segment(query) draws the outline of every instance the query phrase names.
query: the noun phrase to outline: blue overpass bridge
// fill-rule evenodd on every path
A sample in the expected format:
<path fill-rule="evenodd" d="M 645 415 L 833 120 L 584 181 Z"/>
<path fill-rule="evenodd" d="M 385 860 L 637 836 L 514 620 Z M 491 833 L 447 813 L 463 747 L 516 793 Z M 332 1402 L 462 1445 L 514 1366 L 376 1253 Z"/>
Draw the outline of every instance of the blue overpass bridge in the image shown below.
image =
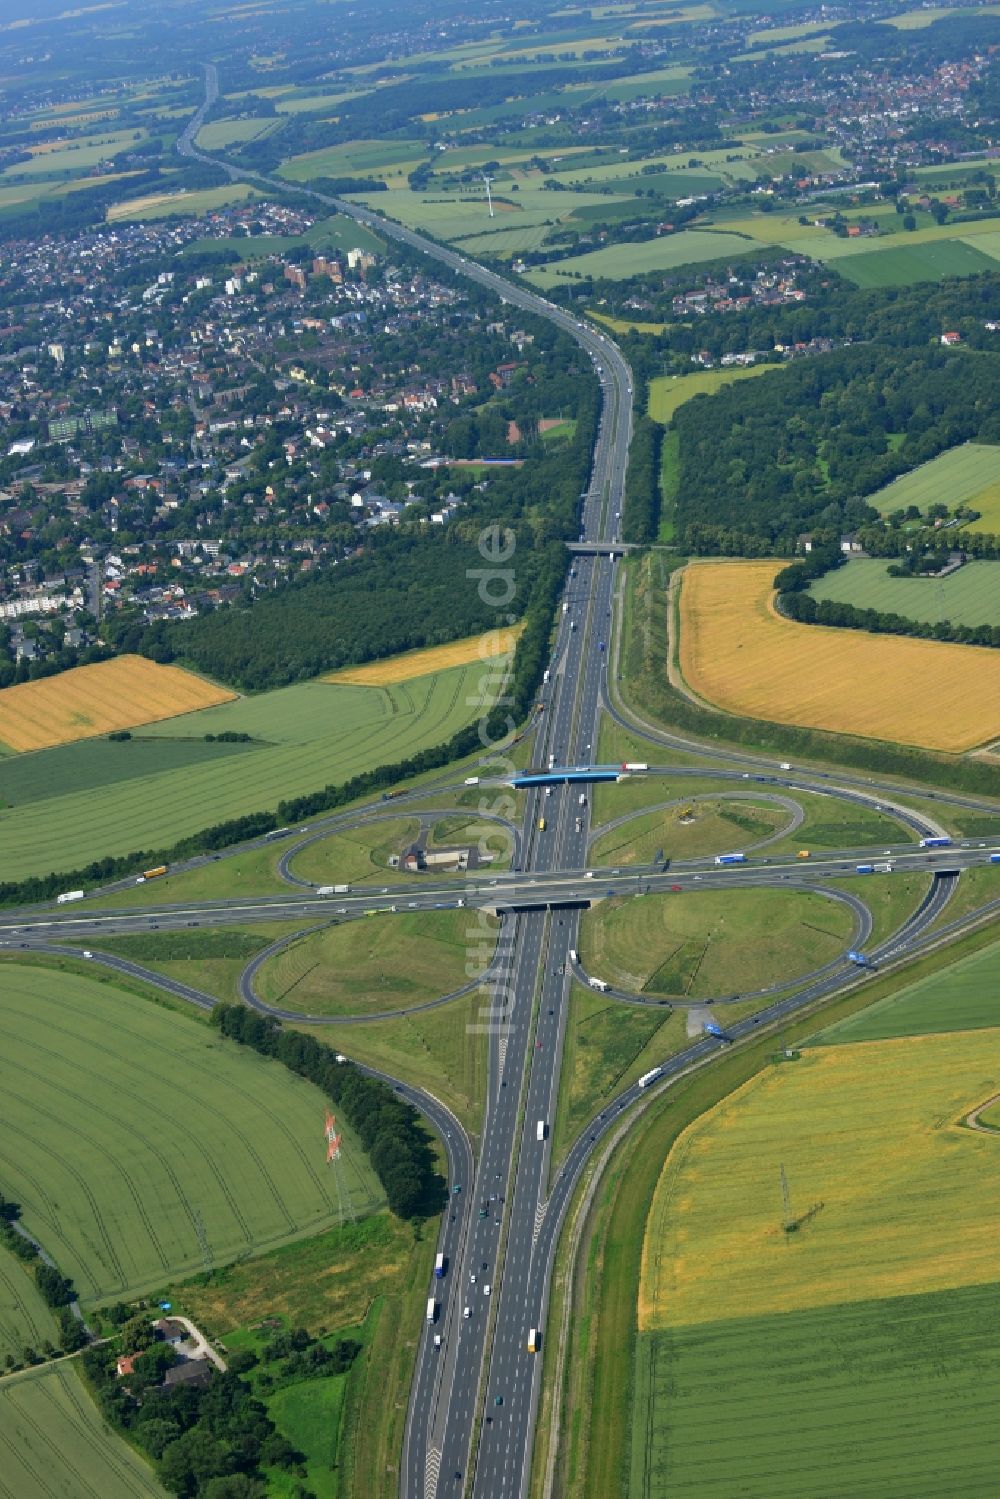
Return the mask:
<path fill-rule="evenodd" d="M 627 777 L 630 772 L 625 766 L 597 766 L 595 767 L 554 767 L 544 770 L 532 769 L 512 777 L 510 784 L 516 789 L 551 786 L 576 783 L 614 782 Z"/>

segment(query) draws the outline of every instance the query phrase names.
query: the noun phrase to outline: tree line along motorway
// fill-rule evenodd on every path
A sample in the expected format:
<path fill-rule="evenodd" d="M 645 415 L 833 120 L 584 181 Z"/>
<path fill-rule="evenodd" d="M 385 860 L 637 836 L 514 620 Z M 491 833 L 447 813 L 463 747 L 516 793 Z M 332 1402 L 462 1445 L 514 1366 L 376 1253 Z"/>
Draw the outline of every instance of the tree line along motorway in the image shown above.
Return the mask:
<path fill-rule="evenodd" d="M 526 1349 L 528 1328 L 545 1328 L 550 1279 L 561 1223 L 585 1165 L 622 1113 L 643 1096 L 636 1086 L 627 1090 L 580 1134 L 551 1181 L 549 1133 L 536 1127 L 555 1118 L 570 972 L 569 951 L 577 945 L 579 909 L 543 908 L 548 900 L 586 899 L 598 892 L 584 884 L 590 808 L 566 793 L 548 798 L 536 787 L 526 792 L 519 874 L 494 888 L 461 889 L 467 903 L 535 906 L 506 914 L 482 1017 L 489 1039 L 488 1101 L 477 1162 L 457 1120 L 432 1096 L 388 1079 L 433 1122 L 445 1141 L 454 1186 L 437 1247 L 446 1255 L 449 1272 L 432 1286 L 440 1309 L 420 1337 L 404 1441 L 399 1490 L 408 1499 L 435 1499 L 439 1491 L 482 1499 L 520 1499 L 527 1492 L 543 1362 Z M 576 339 L 592 359 L 601 384 L 604 404 L 580 526 L 586 542 L 616 542 L 632 416 L 632 379 L 615 343 L 535 294 L 400 225 L 339 199 L 312 192 L 315 199 L 470 276 L 507 301 L 553 321 Z M 617 716 L 607 672 L 616 558 L 604 553 L 578 556 L 572 598 L 574 631 L 567 612 L 558 623 L 547 712 L 537 731 L 540 751 L 567 765 L 591 763 L 602 710 Z M 286 898 L 166 906 L 155 912 L 24 911 L 0 924 L 0 940 L 61 952 L 54 937 L 104 931 L 148 930 L 151 923 L 169 928 L 207 918 L 214 924 L 255 914 L 320 916 L 320 902 L 300 890 Z M 620 893 L 709 878 L 721 885 L 843 874 L 845 856 L 831 855 L 804 872 L 779 868 L 694 873 L 688 869 L 608 881 Z M 912 948 L 949 899 L 959 869 L 984 857 L 980 849 L 951 850 L 918 914 L 872 953 L 888 959 Z M 729 1030 L 736 1041 L 858 978 L 841 964 L 810 985 Z M 179 139 L 178 149 L 245 179 L 249 175 L 196 150 L 193 139 L 219 89 L 216 68 L 207 64 L 205 101 Z M 658 1086 L 717 1053 L 719 1041 L 705 1038 L 666 1062 Z M 391 905 L 398 890 L 344 897 L 345 914 Z M 455 886 L 423 892 L 417 906 L 455 900 Z M 781 783 L 803 788 L 820 778 L 802 774 Z M 717 757 L 760 766 L 755 758 L 722 752 Z M 212 1003 L 196 991 L 173 985 L 195 1003 Z M 250 175 L 250 179 L 285 191 L 288 184 Z M 118 969 L 143 972 L 124 960 L 107 958 Z M 922 858 L 907 847 L 897 861 Z"/>

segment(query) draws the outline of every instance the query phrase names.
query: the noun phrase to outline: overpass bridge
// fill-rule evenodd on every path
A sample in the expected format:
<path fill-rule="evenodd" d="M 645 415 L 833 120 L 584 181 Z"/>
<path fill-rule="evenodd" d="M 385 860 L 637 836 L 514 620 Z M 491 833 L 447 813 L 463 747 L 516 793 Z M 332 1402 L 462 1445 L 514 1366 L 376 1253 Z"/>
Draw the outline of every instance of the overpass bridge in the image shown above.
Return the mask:
<path fill-rule="evenodd" d="M 618 540 L 599 541 L 566 542 L 569 553 L 586 556 L 609 556 L 613 557 L 631 552 L 646 550 L 656 550 L 675 551 L 674 547 L 661 544 L 643 543 L 629 543 Z"/>
<path fill-rule="evenodd" d="M 619 541 L 585 541 L 566 543 L 568 551 L 573 554 L 585 556 L 615 556 L 642 549 L 636 544 L 626 543 Z"/>

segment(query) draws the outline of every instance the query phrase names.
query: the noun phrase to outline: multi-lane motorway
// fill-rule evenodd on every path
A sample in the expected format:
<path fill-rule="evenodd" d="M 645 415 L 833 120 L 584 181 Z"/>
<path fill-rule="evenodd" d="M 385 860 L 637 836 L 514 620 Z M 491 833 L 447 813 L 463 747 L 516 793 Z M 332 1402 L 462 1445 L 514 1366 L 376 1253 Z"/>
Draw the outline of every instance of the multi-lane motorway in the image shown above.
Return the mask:
<path fill-rule="evenodd" d="M 528 1329 L 545 1329 L 552 1262 L 564 1213 L 587 1160 L 641 1092 L 630 1087 L 581 1134 L 553 1178 L 548 1127 L 554 1119 L 578 909 L 559 903 L 679 887 L 680 892 L 761 882 L 825 882 L 851 872 L 853 855 L 847 851 L 814 859 L 806 869 L 790 860 L 756 861 L 741 869 L 720 869 L 704 861 L 688 861 L 667 871 L 586 873 L 590 806 L 577 785 L 562 785 L 546 796 L 540 787 L 526 792 L 516 874 L 492 880 L 475 876 L 460 890 L 450 881 L 351 893 L 325 901 L 304 887 L 250 901 L 171 903 L 127 910 L 81 905 L 20 912 L 0 921 L 0 943 L 38 948 L 74 938 L 99 945 L 100 935 L 269 918 L 317 921 L 365 916 L 368 911 L 463 903 L 506 911 L 481 1022 L 490 1037 L 488 1099 L 477 1159 L 455 1119 L 435 1100 L 402 1085 L 400 1091 L 422 1108 L 445 1138 L 454 1188 L 438 1244 L 448 1259 L 447 1275 L 434 1285 L 439 1312 L 420 1337 L 399 1484 L 407 1499 L 434 1499 L 438 1493 L 517 1499 L 527 1492 L 542 1364 L 527 1348 Z M 594 761 L 601 711 L 623 718 L 608 676 L 616 560 L 605 551 L 575 556 L 554 648 L 546 711 L 536 728 L 537 763 L 588 764 Z M 589 486 L 582 505 L 582 540 L 606 545 L 617 540 L 632 412 L 631 374 L 615 344 L 558 307 L 457 254 L 353 204 L 314 193 L 314 197 L 482 282 L 505 300 L 554 321 L 588 351 L 602 385 L 603 409 Z M 894 866 L 929 869 L 937 874 L 928 899 L 904 929 L 869 953 L 878 962 L 913 948 L 944 907 L 960 869 L 989 857 L 982 845 L 930 855 L 907 844 L 893 851 Z M 838 963 L 757 1015 L 729 1028 L 734 1040 L 859 978 Z M 767 777 L 781 787 L 826 791 L 870 804 L 893 790 L 861 778 L 782 773 Z M 720 1043 L 705 1038 L 665 1062 L 659 1086 L 715 1053 Z M 178 142 L 182 153 L 201 156 L 193 143 L 205 111 L 217 95 L 217 71 L 206 66 L 206 101 Z M 712 752 L 718 759 L 760 771 L 754 756 Z M 704 753 L 704 748 L 654 728 L 653 738 Z M 932 822 L 909 814 L 914 831 L 935 831 Z M 719 773 L 736 781 L 751 772 L 735 767 Z M 671 766 L 661 773 L 682 782 L 685 771 Z M 338 820 L 330 819 L 310 830 L 314 837 Z M 115 965 L 140 972 L 122 958 Z M 183 996 L 204 1003 L 195 990 Z"/>

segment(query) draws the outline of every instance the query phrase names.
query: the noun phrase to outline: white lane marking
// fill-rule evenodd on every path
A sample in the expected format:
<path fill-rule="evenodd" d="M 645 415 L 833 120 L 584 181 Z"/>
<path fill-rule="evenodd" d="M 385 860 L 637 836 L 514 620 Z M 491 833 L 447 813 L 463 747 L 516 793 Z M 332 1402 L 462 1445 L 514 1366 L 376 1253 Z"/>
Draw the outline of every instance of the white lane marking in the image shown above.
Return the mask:
<path fill-rule="evenodd" d="M 426 1456 L 424 1482 L 425 1499 L 435 1499 L 439 1479 L 442 1455 L 440 1450 L 436 1448 L 430 1448 Z"/>
<path fill-rule="evenodd" d="M 547 1210 L 547 1202 L 537 1204 L 535 1212 L 532 1239 L 532 1250 L 536 1247 Z"/>

